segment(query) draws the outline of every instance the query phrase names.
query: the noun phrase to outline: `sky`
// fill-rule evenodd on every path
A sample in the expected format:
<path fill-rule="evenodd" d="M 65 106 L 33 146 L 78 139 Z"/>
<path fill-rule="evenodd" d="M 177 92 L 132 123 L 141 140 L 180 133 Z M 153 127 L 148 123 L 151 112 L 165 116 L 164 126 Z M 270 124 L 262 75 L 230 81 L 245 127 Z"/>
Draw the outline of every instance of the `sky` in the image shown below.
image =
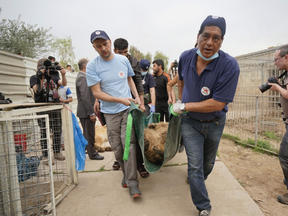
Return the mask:
<path fill-rule="evenodd" d="M 51 0 L 47 1 L 39 0 L 0 0 L 1 13 L 0 19 L 17 19 L 21 13 L 21 20 L 28 24 L 35 24 L 46 29 L 52 27 L 49 33 L 56 37 L 61 38 L 71 37 L 76 57 L 75 63 L 82 58 L 87 58 L 91 60 L 98 55 L 91 45 L 90 34 L 96 30 L 105 30 L 112 42 L 116 39 L 122 37 L 129 41 L 129 45 L 136 46 L 144 55 L 149 51 L 154 57 L 155 51 L 160 51 L 169 57 L 169 63 L 178 60 L 183 51 L 193 48 L 196 41 L 198 32 L 201 24 L 208 15 L 212 15 L 224 17 L 226 21 L 226 32 L 221 49 L 234 57 L 241 55 L 266 49 L 270 47 L 288 43 L 288 24 L 287 18 L 288 0 L 201 0 L 147 0 L 143 1 L 131 0 L 107 0 L 103 1 L 95 0 Z"/>

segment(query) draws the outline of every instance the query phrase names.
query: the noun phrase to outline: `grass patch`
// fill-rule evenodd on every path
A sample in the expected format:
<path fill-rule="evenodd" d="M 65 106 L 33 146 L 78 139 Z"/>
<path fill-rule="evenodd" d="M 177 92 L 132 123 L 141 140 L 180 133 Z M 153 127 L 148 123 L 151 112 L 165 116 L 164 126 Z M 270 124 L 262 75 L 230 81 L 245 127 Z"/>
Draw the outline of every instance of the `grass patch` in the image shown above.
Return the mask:
<path fill-rule="evenodd" d="M 101 172 L 110 171 L 112 170 L 106 170 L 104 167 L 106 166 L 102 166 L 101 168 L 97 170 L 85 171 L 81 171 L 81 173 L 85 173 L 96 172 Z"/>
<path fill-rule="evenodd" d="M 241 180 L 237 178 L 238 179 L 236 179 L 241 186 L 244 187 L 245 185 Z"/>
<path fill-rule="evenodd" d="M 264 140 L 258 140 L 257 142 L 257 146 L 255 146 L 255 140 L 248 138 L 248 140 L 244 141 L 239 138 L 240 137 L 230 135 L 228 134 L 222 134 L 222 138 L 226 138 L 231 140 L 234 141 L 235 141 L 235 143 L 240 145 L 244 147 L 249 147 L 253 149 L 255 151 L 268 154 L 273 154 L 273 155 L 277 154 L 277 155 L 279 154 L 279 150 L 277 149 L 268 142 L 270 141 Z M 271 134 L 273 133 L 270 133 L 271 137 L 272 136 Z M 275 133 L 274 135 L 276 136 Z"/>
<path fill-rule="evenodd" d="M 162 166 L 162 167 L 166 167 L 177 166 L 188 165 L 188 163 L 184 163 L 180 164 L 167 164 Z"/>
<path fill-rule="evenodd" d="M 279 150 L 278 150 L 267 141 L 265 140 L 258 140 L 257 142 L 257 146 L 255 146 L 254 150 L 262 153 L 265 152 L 266 152 L 265 149 L 270 151 L 272 152 L 276 152 L 274 153 L 279 154 Z M 249 138 L 248 137 L 247 144 L 254 145 L 255 145 L 255 140 L 253 140 Z"/>
<path fill-rule="evenodd" d="M 228 139 L 237 141 L 241 141 L 241 139 L 239 137 L 227 134 L 224 134 L 223 132 L 222 137 L 223 138 L 227 138 Z"/>
<path fill-rule="evenodd" d="M 53 171 L 53 174 L 57 174 L 55 175 L 60 174 L 64 174 L 64 172 L 57 172 Z"/>
<path fill-rule="evenodd" d="M 266 131 L 262 134 L 268 138 L 276 140 L 281 140 L 281 138 L 279 138 L 274 132 L 268 131 Z"/>
<path fill-rule="evenodd" d="M 166 165 L 161 166 L 164 167 L 168 167 L 175 166 L 179 166 L 179 164 L 168 164 Z"/>

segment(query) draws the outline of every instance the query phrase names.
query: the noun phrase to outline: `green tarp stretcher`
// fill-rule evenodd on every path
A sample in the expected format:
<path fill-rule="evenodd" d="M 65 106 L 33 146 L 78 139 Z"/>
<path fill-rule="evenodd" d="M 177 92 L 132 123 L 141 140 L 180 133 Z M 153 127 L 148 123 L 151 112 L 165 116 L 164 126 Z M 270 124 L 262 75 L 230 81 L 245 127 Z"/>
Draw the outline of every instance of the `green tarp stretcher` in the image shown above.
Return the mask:
<path fill-rule="evenodd" d="M 152 114 L 146 118 L 144 114 L 135 104 L 131 103 L 130 110 L 130 117 L 128 117 L 127 125 L 126 136 L 127 143 L 125 143 L 125 149 L 123 159 L 128 159 L 130 143 L 129 134 L 129 127 L 131 132 L 132 124 L 129 125 L 129 121 L 133 123 L 138 141 L 142 152 L 145 167 L 149 173 L 153 173 L 159 170 L 164 164 L 175 156 L 178 151 L 181 135 L 181 117 L 170 114 L 170 119 L 166 138 L 163 163 L 160 165 L 152 163 L 145 158 L 144 151 L 144 128 L 146 128 L 148 124 L 160 122 L 159 121 L 160 114 Z M 127 146 L 127 151 L 126 149 Z M 127 153 L 128 150 L 128 155 Z"/>

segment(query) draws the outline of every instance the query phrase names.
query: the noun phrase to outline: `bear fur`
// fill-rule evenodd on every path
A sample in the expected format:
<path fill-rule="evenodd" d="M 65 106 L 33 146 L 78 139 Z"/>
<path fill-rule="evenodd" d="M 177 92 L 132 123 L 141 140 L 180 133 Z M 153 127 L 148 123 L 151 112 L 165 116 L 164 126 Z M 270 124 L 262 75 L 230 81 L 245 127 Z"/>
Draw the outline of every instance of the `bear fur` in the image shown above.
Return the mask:
<path fill-rule="evenodd" d="M 108 141 L 107 132 L 107 128 L 106 126 L 102 126 L 96 125 L 95 128 L 95 135 L 94 148 L 98 151 L 96 152 L 112 151 L 112 149 Z"/>
<path fill-rule="evenodd" d="M 147 160 L 155 164 L 159 164 L 160 166 L 163 162 L 164 158 L 164 152 L 167 133 L 169 123 L 165 122 L 161 122 L 159 123 L 155 123 L 149 124 L 147 128 L 144 129 L 144 154 Z"/>

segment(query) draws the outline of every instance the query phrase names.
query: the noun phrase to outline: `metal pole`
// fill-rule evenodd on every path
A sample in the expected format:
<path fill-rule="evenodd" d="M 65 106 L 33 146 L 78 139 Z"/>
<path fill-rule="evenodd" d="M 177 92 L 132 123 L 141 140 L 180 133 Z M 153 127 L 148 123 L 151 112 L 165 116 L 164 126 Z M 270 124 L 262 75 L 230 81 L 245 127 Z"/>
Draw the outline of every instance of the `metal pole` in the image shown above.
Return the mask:
<path fill-rule="evenodd" d="M 256 96 L 256 102 L 255 117 L 255 146 L 257 146 L 257 142 L 258 128 L 258 96 Z"/>
<path fill-rule="evenodd" d="M 265 83 L 264 82 L 266 83 L 266 81 L 264 81 L 264 63 L 261 63 L 261 83 Z"/>

